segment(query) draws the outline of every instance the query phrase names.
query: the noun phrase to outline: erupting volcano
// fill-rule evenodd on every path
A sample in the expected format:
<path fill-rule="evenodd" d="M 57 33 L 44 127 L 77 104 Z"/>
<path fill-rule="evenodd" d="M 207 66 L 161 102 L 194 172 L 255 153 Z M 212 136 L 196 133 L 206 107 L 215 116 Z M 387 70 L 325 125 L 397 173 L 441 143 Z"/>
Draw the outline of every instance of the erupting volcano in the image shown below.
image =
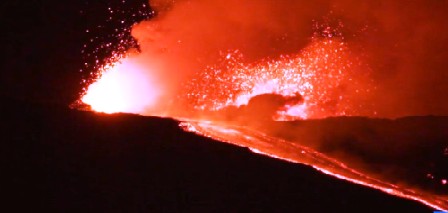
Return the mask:
<path fill-rule="evenodd" d="M 171 102 L 184 104 L 184 110 L 218 111 L 227 107 L 247 105 L 250 99 L 260 94 L 278 94 L 286 97 L 298 94 L 305 98 L 301 103 L 283 105 L 273 117 L 277 120 L 288 120 L 350 115 L 374 115 L 372 104 L 360 101 L 360 97 L 366 96 L 375 88 L 372 81 L 367 80 L 370 72 L 369 67 L 362 62 L 361 58 L 351 53 L 349 45 L 344 41 L 341 33 L 327 26 L 324 32 L 316 32 L 309 45 L 296 54 L 288 55 L 281 55 L 276 59 L 263 59 L 258 62 L 244 64 L 244 54 L 237 50 L 222 55 L 218 64 L 209 66 L 203 71 L 198 72 L 183 83 L 178 95 Z M 116 61 L 101 67 L 98 80 L 88 87 L 82 101 L 91 106 L 93 110 L 107 113 L 122 112 L 145 114 L 148 109 L 153 106 L 157 96 L 158 88 L 157 82 L 149 82 L 151 73 L 158 72 L 149 70 L 135 59 L 129 58 L 121 58 Z"/>
<path fill-rule="evenodd" d="M 108 113 L 125 112 L 146 115 L 166 116 L 181 120 L 180 126 L 187 131 L 239 146 L 247 147 L 254 152 L 296 163 L 309 165 L 324 173 L 401 197 L 418 201 L 436 209 L 448 209 L 446 174 L 438 168 L 445 166 L 447 144 L 440 139 L 447 137 L 444 124 L 428 121 L 427 126 L 415 127 L 425 120 L 409 120 L 387 121 L 372 118 L 393 114 L 393 118 L 431 109 L 423 105 L 412 104 L 417 93 L 407 89 L 409 84 L 417 85 L 416 80 L 421 74 L 417 71 L 402 72 L 403 67 L 408 68 L 413 56 L 400 61 L 402 43 L 397 42 L 389 46 L 394 55 L 387 60 L 377 56 L 386 52 L 381 45 L 374 43 L 382 39 L 368 34 L 391 36 L 394 25 L 381 19 L 371 21 L 368 16 L 363 24 L 357 19 L 364 14 L 349 13 L 339 4 L 328 6 L 336 11 L 297 13 L 286 6 L 275 7 L 268 1 L 246 4 L 231 0 L 228 7 L 218 1 L 181 1 L 175 4 L 169 1 L 155 1 L 152 5 L 155 10 L 153 18 L 134 25 L 132 33 L 140 46 L 138 53 L 122 53 L 123 57 L 98 69 L 97 79 L 87 87 L 80 100 L 95 111 Z M 384 127 L 388 125 L 398 131 L 416 131 L 414 137 L 412 132 L 396 133 Z M 432 130 L 443 136 L 432 138 L 428 135 Z M 291 3 L 291 8 L 299 8 L 300 3 Z M 347 116 L 366 116 L 370 118 L 351 118 Z M 210 18 L 197 16 L 202 11 Z M 391 106 L 395 103 L 401 103 L 397 109 Z M 414 142 L 426 137 L 432 140 Z M 254 7 L 253 13 L 245 10 Z M 392 77 L 386 78 L 389 69 Z M 422 88 L 418 93 L 427 94 Z"/>

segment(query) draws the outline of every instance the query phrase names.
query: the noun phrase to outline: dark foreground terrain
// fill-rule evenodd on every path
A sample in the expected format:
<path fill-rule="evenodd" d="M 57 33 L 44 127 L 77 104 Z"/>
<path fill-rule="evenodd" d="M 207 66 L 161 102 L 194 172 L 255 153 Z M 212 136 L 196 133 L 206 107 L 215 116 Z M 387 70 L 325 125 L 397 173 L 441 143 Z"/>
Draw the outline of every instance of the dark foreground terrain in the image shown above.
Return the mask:
<path fill-rule="evenodd" d="M 312 212 L 382 212 L 389 210 L 400 212 L 433 212 L 429 208 L 415 202 L 398 198 L 367 188 L 329 177 L 306 166 L 288 163 L 251 153 L 248 149 L 236 147 L 184 132 L 178 126 L 178 122 L 174 120 L 123 114 L 115 115 L 105 115 L 72 110 L 63 107 L 53 106 L 44 107 L 13 101 L 9 101 L 1 106 L 2 116 L 1 128 L 2 132 L 0 155 L 2 205 L 0 205 L 1 212 L 156 212 L 160 211 L 169 212 L 180 211 L 203 212 L 229 211 Z"/>

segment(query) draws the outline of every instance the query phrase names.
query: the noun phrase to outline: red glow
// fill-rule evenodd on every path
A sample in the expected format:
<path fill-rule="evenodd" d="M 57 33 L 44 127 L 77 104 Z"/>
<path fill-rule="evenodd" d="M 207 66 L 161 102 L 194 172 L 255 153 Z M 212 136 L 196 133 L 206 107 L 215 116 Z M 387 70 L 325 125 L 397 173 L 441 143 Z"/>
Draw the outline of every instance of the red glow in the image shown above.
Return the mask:
<path fill-rule="evenodd" d="M 145 109 L 154 105 L 160 92 L 149 76 L 147 68 L 142 66 L 135 58 L 123 58 L 117 62 L 104 66 L 101 71 L 99 79 L 88 87 L 86 93 L 82 98 L 83 102 L 91 106 L 94 111 L 109 113 L 123 112 L 136 113 L 142 113 Z"/>
<path fill-rule="evenodd" d="M 308 165 L 325 174 L 357 184 L 366 186 L 400 197 L 417 201 L 422 203 L 435 209 L 446 209 L 448 206 L 448 201 L 442 194 L 441 196 L 399 185 L 393 184 L 385 180 L 381 180 L 351 168 L 351 162 L 344 162 L 329 157 L 324 154 L 312 149 L 296 143 L 269 136 L 261 132 L 250 129 L 245 127 L 206 122 L 185 121 L 180 123 L 180 127 L 187 131 L 193 132 L 203 136 L 213 138 L 213 139 L 243 147 L 249 148 L 252 152 L 287 161 L 297 163 Z M 442 179 L 442 184 L 447 184 L 446 179 Z"/>
<path fill-rule="evenodd" d="M 377 54 L 378 60 L 369 60 L 376 74 L 390 72 L 391 84 L 375 92 L 378 82 L 372 82 L 370 65 L 364 63 L 361 52 L 355 52 L 354 45 L 364 43 L 355 39 L 345 39 L 342 33 L 343 25 L 334 26 L 329 23 L 316 24 L 314 35 L 308 41 L 307 45 L 293 54 L 268 53 L 265 49 L 272 44 L 263 39 L 252 41 L 250 35 L 257 33 L 260 26 L 270 25 L 265 21 L 284 20 L 271 17 L 271 11 L 254 16 L 244 10 L 243 16 L 233 12 L 240 6 L 252 5 L 233 0 L 233 7 L 215 7 L 220 9 L 229 8 L 230 12 L 209 10 L 222 3 L 215 1 L 180 2 L 173 10 L 171 4 L 175 1 L 156 1 L 151 4 L 165 16 L 136 25 L 133 34 L 137 39 L 146 58 L 124 58 L 103 68 L 97 81 L 88 87 L 82 101 L 91 106 L 93 110 L 107 113 L 126 112 L 148 114 L 147 109 L 163 102 L 176 110 L 188 121 L 192 116 L 191 109 L 205 112 L 218 111 L 230 106 L 240 107 L 247 104 L 255 96 L 268 93 L 289 96 L 300 94 L 304 98 L 303 102 L 285 105 L 279 109 L 272 119 L 279 120 L 312 119 L 334 116 L 375 116 L 379 107 L 373 107 L 374 103 L 384 104 L 386 112 L 408 113 L 419 108 L 409 104 L 409 99 L 425 93 L 411 81 L 406 80 L 427 75 L 414 70 L 412 61 L 422 61 L 426 65 L 433 54 L 420 54 L 433 35 L 440 35 L 429 31 L 432 22 L 417 12 L 418 18 L 408 20 L 422 20 L 422 24 L 412 23 L 407 27 L 406 16 L 394 9 L 385 12 L 393 14 L 393 25 L 384 17 L 387 31 L 378 26 L 380 33 L 373 33 L 370 37 L 379 48 L 370 48 L 368 54 Z M 314 150 L 281 140 L 248 129 L 225 126 L 211 122 L 183 122 L 184 129 L 219 140 L 249 148 L 254 152 L 297 163 L 307 164 L 326 174 L 367 186 L 398 196 L 419 201 L 434 208 L 444 208 L 448 206 L 446 198 L 416 191 L 362 174 L 350 167 L 350 162 L 330 158 Z M 250 49 L 239 43 L 256 46 L 256 50 L 273 57 L 247 62 L 243 54 L 251 55 Z M 210 59 L 203 55 L 213 54 L 223 50 L 220 63 Z M 142 59 L 163 64 L 154 69 L 142 64 Z M 290 38 L 298 35 L 287 26 L 278 31 L 289 32 Z M 163 73 L 157 79 L 164 83 L 154 84 L 153 71 Z M 162 87 L 175 91 L 167 95 L 165 90 L 162 102 Z M 393 78 L 398 73 L 400 77 L 406 76 L 402 82 Z M 233 29 L 234 20 L 244 24 Z M 443 185 L 448 184 L 447 178 L 437 182 Z M 291 26 L 301 26 L 300 22 L 292 22 Z M 410 102 L 420 104 L 420 97 Z M 388 35 L 390 39 L 381 38 L 377 35 Z M 375 8 L 375 21 L 380 15 Z M 372 63 L 387 64 L 387 66 L 376 66 Z M 280 13 L 272 13 L 282 17 L 285 10 Z M 428 178 L 434 179 L 433 174 L 428 174 Z M 418 33 L 420 29 L 425 29 L 425 33 Z M 204 70 L 196 67 L 209 66 Z M 373 95 L 381 98 L 367 98 Z M 232 20 L 229 24 L 226 15 Z M 294 17 L 298 12 L 293 9 Z M 423 67 L 416 63 L 419 70 Z M 392 103 L 386 105 L 380 101 Z M 219 14 L 215 21 L 214 14 Z M 256 2 L 257 6 L 265 4 Z M 378 67 L 386 68 L 377 71 Z"/>
<path fill-rule="evenodd" d="M 360 83 L 357 79 L 368 74 L 369 69 L 357 58 L 352 55 L 348 45 L 342 39 L 334 38 L 314 38 L 311 44 L 295 55 L 284 55 L 274 60 L 264 60 L 258 63 L 246 64 L 240 62 L 243 56 L 239 51 L 228 53 L 221 65 L 210 67 L 204 72 L 200 72 L 196 78 L 187 84 L 187 98 L 189 103 L 193 103 L 194 108 L 204 110 L 218 110 L 230 105 L 237 106 L 246 105 L 252 97 L 262 94 L 271 93 L 289 96 L 299 93 L 304 97 L 304 102 L 296 105 L 285 105 L 282 110 L 278 111 L 275 119 L 320 118 L 322 117 L 348 115 L 358 115 L 363 107 L 351 100 L 355 96 L 369 93 L 372 89 L 368 82 Z"/>

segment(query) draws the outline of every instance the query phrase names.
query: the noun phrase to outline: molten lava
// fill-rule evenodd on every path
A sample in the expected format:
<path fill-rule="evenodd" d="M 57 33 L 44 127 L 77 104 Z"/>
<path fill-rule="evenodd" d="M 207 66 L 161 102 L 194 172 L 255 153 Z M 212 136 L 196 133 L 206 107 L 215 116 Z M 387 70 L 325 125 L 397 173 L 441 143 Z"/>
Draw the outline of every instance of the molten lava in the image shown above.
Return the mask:
<path fill-rule="evenodd" d="M 311 44 L 296 54 L 288 55 L 282 55 L 276 59 L 267 59 L 248 64 L 241 62 L 244 55 L 237 50 L 224 55 L 221 62 L 204 70 L 199 72 L 186 82 L 176 98 L 171 98 L 174 103 L 182 102 L 177 106 L 181 106 L 187 111 L 191 109 L 197 110 L 216 111 L 229 106 L 238 106 L 247 105 L 250 99 L 261 94 L 276 94 L 286 96 L 291 96 L 297 94 L 303 95 L 304 101 L 293 105 L 284 105 L 273 118 L 279 120 L 288 120 L 348 115 L 373 115 L 369 108 L 364 106 L 370 104 L 358 100 L 354 102 L 353 98 L 359 98 L 369 93 L 373 88 L 370 81 L 359 79 L 367 79 L 369 68 L 363 64 L 361 60 L 353 55 L 347 43 L 341 38 L 325 38 L 313 38 Z M 86 104 L 91 106 L 93 110 L 106 113 L 123 112 L 146 114 L 148 107 L 152 107 L 161 94 L 160 87 L 154 84 L 148 64 L 142 63 L 142 57 L 127 57 L 105 66 L 101 69 L 98 80 L 89 86 L 82 100 Z"/>
<path fill-rule="evenodd" d="M 277 94 L 285 96 L 290 96 L 298 93 L 304 97 L 304 102 L 294 105 L 284 106 L 273 119 L 288 120 L 348 115 L 375 114 L 371 112 L 361 112 L 368 109 L 361 102 L 353 103 L 353 96 L 363 96 L 372 90 L 371 82 L 359 80 L 369 75 L 369 66 L 364 66 L 361 60 L 353 56 L 349 47 L 342 38 L 324 38 L 313 38 L 310 45 L 294 55 L 283 55 L 273 60 L 264 60 L 255 63 L 247 64 L 241 62 L 243 55 L 238 51 L 229 52 L 224 58 L 221 64 L 210 67 L 203 72 L 199 72 L 195 78 L 186 84 L 186 98 L 193 108 L 201 110 L 219 110 L 228 106 L 237 106 L 246 105 L 252 97 L 262 94 Z"/>
<path fill-rule="evenodd" d="M 93 110 L 95 111 L 107 113 L 126 112 L 133 113 L 142 113 L 145 109 L 154 105 L 160 93 L 160 92 L 156 86 L 148 75 L 147 67 L 145 67 L 135 58 L 127 57 L 129 58 L 123 58 L 115 63 L 109 64 L 103 67 L 96 82 L 92 83 L 87 89 L 85 94 L 81 100 L 86 104 L 90 105 Z"/>
<path fill-rule="evenodd" d="M 223 142 L 232 144 L 237 146 L 249 148 L 252 152 L 283 160 L 294 163 L 298 163 L 308 165 L 325 174 L 354 183 L 370 187 L 392 195 L 420 202 L 435 209 L 446 209 L 448 206 L 448 199 L 443 195 L 433 194 L 424 190 L 420 190 L 400 184 L 395 184 L 388 180 L 388 178 L 380 179 L 375 178 L 368 174 L 352 168 L 353 162 L 345 160 L 335 159 L 313 149 L 302 145 L 298 142 L 284 140 L 280 137 L 272 137 L 265 133 L 242 126 L 229 125 L 210 122 L 205 122 L 185 121 L 180 123 L 180 127 L 188 131 Z"/>

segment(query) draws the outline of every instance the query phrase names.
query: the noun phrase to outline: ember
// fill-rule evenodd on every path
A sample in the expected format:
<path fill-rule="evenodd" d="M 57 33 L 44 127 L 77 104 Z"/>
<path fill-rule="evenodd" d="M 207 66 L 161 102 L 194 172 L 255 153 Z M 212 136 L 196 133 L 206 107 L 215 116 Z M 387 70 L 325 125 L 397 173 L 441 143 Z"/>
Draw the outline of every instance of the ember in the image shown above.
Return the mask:
<path fill-rule="evenodd" d="M 362 67 L 362 62 L 351 54 L 348 45 L 340 38 L 313 38 L 313 42 L 299 53 L 295 55 L 283 55 L 273 60 L 265 60 L 251 64 L 246 64 L 239 62 L 243 56 L 239 51 L 228 52 L 220 65 L 210 67 L 204 72 L 199 72 L 197 77 L 186 84 L 187 95 L 185 94 L 188 101 L 195 109 L 208 110 L 218 110 L 231 105 L 237 106 L 246 105 L 253 96 L 269 93 L 290 96 L 298 93 L 304 96 L 304 102 L 291 105 L 286 105 L 283 109 L 278 111 L 277 119 L 284 120 L 329 117 L 327 116 L 359 115 L 365 106 L 351 102 L 350 96 L 370 93 L 373 87 L 369 85 L 361 85 L 357 79 L 368 75 L 369 67 Z"/>

